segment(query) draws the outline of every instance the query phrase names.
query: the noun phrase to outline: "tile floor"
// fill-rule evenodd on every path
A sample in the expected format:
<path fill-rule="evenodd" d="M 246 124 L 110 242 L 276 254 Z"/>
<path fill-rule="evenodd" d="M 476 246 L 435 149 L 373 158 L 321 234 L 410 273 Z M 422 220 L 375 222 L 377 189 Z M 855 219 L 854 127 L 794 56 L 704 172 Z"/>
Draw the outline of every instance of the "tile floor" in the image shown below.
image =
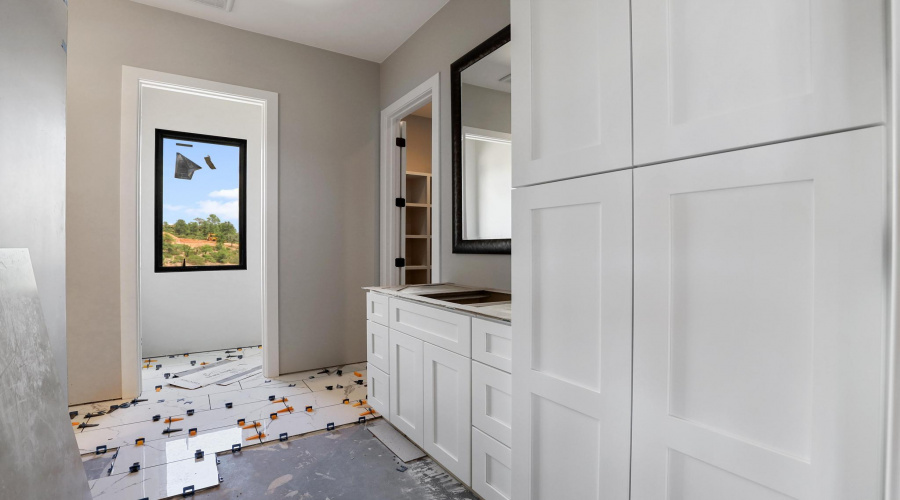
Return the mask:
<path fill-rule="evenodd" d="M 378 414 L 362 415 L 370 409 L 364 402 L 366 395 L 366 364 L 362 363 L 289 374 L 267 380 L 260 372 L 228 385 L 213 384 L 191 390 L 169 385 L 165 375 L 191 369 L 230 355 L 261 362 L 262 349 L 254 347 L 201 353 L 183 354 L 155 358 L 142 369 L 143 391 L 140 398 L 148 400 L 109 412 L 111 406 L 131 402 L 127 400 L 115 400 L 70 407 L 70 411 L 77 411 L 72 427 L 88 473 L 94 499 L 160 499 L 182 494 L 190 486 L 196 491 L 220 484 L 216 453 L 231 451 L 234 444 L 246 447 L 325 429 L 331 424 L 338 426 L 375 418 Z M 96 424 L 92 427 L 79 428 L 76 423 Z M 97 454 L 97 448 L 106 446 L 106 453 Z M 196 458 L 197 450 L 202 450 L 203 458 Z"/>

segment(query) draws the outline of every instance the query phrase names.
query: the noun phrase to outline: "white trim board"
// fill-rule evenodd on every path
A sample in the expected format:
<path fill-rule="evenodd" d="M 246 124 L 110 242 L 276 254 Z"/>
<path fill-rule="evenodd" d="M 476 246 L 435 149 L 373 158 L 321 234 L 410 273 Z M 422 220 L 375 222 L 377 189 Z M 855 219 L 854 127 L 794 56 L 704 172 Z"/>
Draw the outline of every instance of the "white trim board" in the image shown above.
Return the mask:
<path fill-rule="evenodd" d="M 140 253 L 139 238 L 141 225 L 139 208 L 141 199 L 140 180 L 141 160 L 141 103 L 143 90 L 148 88 L 187 93 L 203 97 L 229 100 L 259 106 L 262 112 L 261 147 L 261 253 L 262 257 L 261 284 L 263 363 L 263 373 L 268 377 L 279 376 L 278 285 L 278 97 L 276 93 L 127 66 L 122 67 L 122 79 L 120 173 L 120 281 L 122 398 L 136 397 L 141 391 L 140 363 L 142 354 L 140 350 Z"/>
<path fill-rule="evenodd" d="M 440 128 L 441 124 L 440 105 L 440 76 L 439 72 L 381 111 L 380 162 L 380 286 L 401 285 L 394 266 L 394 258 L 401 255 L 398 233 L 401 227 L 401 217 L 394 204 L 394 200 L 401 195 L 400 182 L 400 152 L 394 143 L 396 127 L 403 118 L 430 101 L 432 105 L 432 178 L 431 220 L 432 260 L 431 264 L 432 282 L 440 282 L 441 271 L 440 218 L 441 201 L 440 190 L 441 167 L 440 160 Z"/>

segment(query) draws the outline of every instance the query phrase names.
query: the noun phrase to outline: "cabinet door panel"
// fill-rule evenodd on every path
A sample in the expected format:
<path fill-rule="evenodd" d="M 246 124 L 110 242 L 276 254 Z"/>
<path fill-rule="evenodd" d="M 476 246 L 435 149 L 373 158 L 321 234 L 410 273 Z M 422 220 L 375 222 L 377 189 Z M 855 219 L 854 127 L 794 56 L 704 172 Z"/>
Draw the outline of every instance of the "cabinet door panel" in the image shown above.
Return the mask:
<path fill-rule="evenodd" d="M 512 42 L 513 88 L 513 186 L 522 186 L 605 171 L 631 165 L 631 106 L 629 0 L 512 0 L 511 14 L 514 33 Z"/>
<path fill-rule="evenodd" d="M 883 122 L 885 103 L 885 2 L 876 0 L 633 0 L 634 80 L 634 164 L 651 163 L 750 146 Z"/>
<path fill-rule="evenodd" d="M 367 319 L 374 322 L 385 326 L 389 326 L 388 310 L 389 300 L 387 296 L 382 295 L 372 292 L 367 292 L 366 298 L 367 306 Z"/>
<path fill-rule="evenodd" d="M 512 329 L 510 324 L 504 324 L 472 318 L 472 355 L 473 359 L 507 372 L 511 371 L 512 343 Z"/>
<path fill-rule="evenodd" d="M 389 360 L 389 339 L 388 328 L 379 324 L 367 320 L 367 361 L 381 370 L 386 373 L 390 373 Z"/>
<path fill-rule="evenodd" d="M 379 369 L 370 363 L 367 370 L 368 385 L 367 392 L 367 400 L 370 405 L 387 420 L 390 421 L 390 377 Z"/>
<path fill-rule="evenodd" d="M 512 379 L 510 374 L 490 367 L 477 362 L 472 362 L 472 425 L 478 428 L 507 446 L 511 444 L 512 397 Z"/>
<path fill-rule="evenodd" d="M 513 307 L 513 413 L 512 417 L 513 497 L 519 500 L 562 498 L 628 500 L 629 490 L 631 379 L 631 344 L 632 174 L 630 170 L 518 189 L 513 192 L 513 239 L 518 242 L 513 257 L 513 295 L 519 307 Z"/>
<path fill-rule="evenodd" d="M 390 364 L 391 370 L 389 394 L 390 406 L 389 411 L 391 423 L 417 445 L 423 447 L 423 421 L 423 341 L 390 329 Z"/>
<path fill-rule="evenodd" d="M 425 393 L 424 397 L 425 441 L 424 449 L 444 467 L 468 486 L 471 482 L 471 359 L 427 343 L 424 347 L 425 370 L 424 377 Z"/>
<path fill-rule="evenodd" d="M 472 434 L 472 489 L 486 500 L 511 500 L 512 479 L 511 466 L 512 457 L 510 448 L 473 427 Z"/>
<path fill-rule="evenodd" d="M 437 307 L 433 307 L 396 298 L 390 298 L 390 328 L 465 356 L 471 356 L 471 318 L 465 315 L 452 312 Z"/>
<path fill-rule="evenodd" d="M 634 500 L 667 498 L 716 499 L 828 500 L 880 497 L 881 482 L 884 334 L 884 187 L 883 129 L 879 127 L 637 169 L 635 173 L 635 273 L 634 396 L 632 494 Z"/>

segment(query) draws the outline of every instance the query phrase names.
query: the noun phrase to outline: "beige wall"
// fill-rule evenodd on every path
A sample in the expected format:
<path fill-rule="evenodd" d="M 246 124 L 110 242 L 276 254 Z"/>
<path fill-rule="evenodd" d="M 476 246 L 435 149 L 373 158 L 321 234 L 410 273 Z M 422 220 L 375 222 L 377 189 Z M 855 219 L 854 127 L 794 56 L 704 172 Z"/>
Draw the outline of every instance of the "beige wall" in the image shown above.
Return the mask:
<path fill-rule="evenodd" d="M 365 359 L 364 296 L 359 287 L 377 282 L 377 234 L 379 71 L 377 64 L 172 13 L 124 0 L 70 0 L 68 90 L 67 258 L 69 399 L 73 403 L 117 398 L 121 393 L 119 283 L 119 141 L 121 66 L 127 65 L 271 91 L 279 93 L 280 230 L 280 361 L 282 373 Z"/>
<path fill-rule="evenodd" d="M 506 255 L 465 255 L 452 253 L 452 209 L 450 83 L 449 71 L 451 63 L 510 23 L 509 0 L 452 0 L 382 63 L 380 70 L 380 103 L 382 110 L 435 74 L 440 72 L 441 98 L 441 249 L 442 281 L 506 289 L 510 289 L 510 257 Z"/>

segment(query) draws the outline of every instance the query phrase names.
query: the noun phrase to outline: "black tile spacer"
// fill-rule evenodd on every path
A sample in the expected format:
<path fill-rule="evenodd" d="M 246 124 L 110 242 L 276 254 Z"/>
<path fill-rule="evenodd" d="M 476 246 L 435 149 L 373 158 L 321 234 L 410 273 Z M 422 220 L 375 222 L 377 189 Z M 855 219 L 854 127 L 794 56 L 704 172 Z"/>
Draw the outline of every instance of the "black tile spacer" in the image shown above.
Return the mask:
<path fill-rule="evenodd" d="M 191 486 L 185 486 L 183 489 L 182 497 L 194 496 L 194 485 L 189 485 Z"/>
<path fill-rule="evenodd" d="M 145 444 L 145 438 L 141 437 L 135 440 L 135 446 L 140 446 Z"/>
<path fill-rule="evenodd" d="M 344 386 L 339 384 L 335 387 L 339 389 L 345 388 L 344 387 Z"/>
<path fill-rule="evenodd" d="M 268 398 L 269 401 L 273 401 L 275 400 L 275 396 L 274 395 L 270 395 Z"/>
<path fill-rule="evenodd" d="M 195 459 L 203 459 L 204 457 L 204 451 L 201 449 L 197 449 L 199 450 L 196 450 L 194 455 Z"/>
<path fill-rule="evenodd" d="M 333 390 L 333 386 L 329 385 L 330 386 L 326 386 L 326 390 L 330 390 L 329 391 Z"/>
<path fill-rule="evenodd" d="M 140 469 L 140 463 L 138 462 L 136 462 L 132 464 L 134 465 L 129 466 L 129 473 L 135 473 L 139 471 Z"/>
<path fill-rule="evenodd" d="M 107 449 L 107 446 L 105 445 L 100 445 L 102 446 L 97 446 L 95 450 L 95 454 L 98 455 L 106 453 Z"/>
<path fill-rule="evenodd" d="M 286 432 L 279 434 L 279 441 L 287 441 L 288 439 L 288 433 Z"/>
<path fill-rule="evenodd" d="M 331 423 L 328 423 L 326 427 L 326 430 L 331 431 L 335 429 L 335 425 L 332 421 Z"/>
<path fill-rule="evenodd" d="M 187 416 L 193 416 L 194 414 L 195 409 L 188 409 L 187 412 Z"/>
<path fill-rule="evenodd" d="M 232 453 L 240 452 L 241 450 L 241 446 L 243 446 L 239 443 L 237 444 L 233 444 L 231 448 Z"/>
<path fill-rule="evenodd" d="M 364 416 L 360 416 L 358 420 L 358 423 L 363 424 L 361 423 L 365 423 L 366 419 Z"/>
<path fill-rule="evenodd" d="M 289 384 L 288 388 L 289 387 L 295 387 L 296 385 L 294 382 L 293 384 Z"/>
<path fill-rule="evenodd" d="M 190 428 L 188 432 L 189 434 L 189 436 L 194 436 L 197 434 L 198 428 Z"/>
<path fill-rule="evenodd" d="M 164 373 L 164 377 L 165 379 L 169 379 L 171 375 L 171 373 Z"/>
<path fill-rule="evenodd" d="M 222 359 L 221 357 L 217 357 L 216 360 L 217 361 L 221 361 Z"/>
<path fill-rule="evenodd" d="M 339 370 L 336 371 L 336 374 L 339 376 L 341 376 L 343 372 L 343 371 L 339 369 Z"/>
<path fill-rule="evenodd" d="M 196 364 L 196 360 L 191 360 L 190 364 L 192 365 L 190 366 L 195 366 Z"/>
<path fill-rule="evenodd" d="M 306 411 L 308 412 L 312 412 L 313 408 L 311 405 L 307 405 L 309 406 L 306 406 Z"/>
<path fill-rule="evenodd" d="M 363 385 L 364 381 L 365 380 L 357 380 L 354 382 L 358 385 Z"/>
<path fill-rule="evenodd" d="M 342 402 L 344 404 L 349 404 L 350 399 L 345 398 Z"/>
<path fill-rule="evenodd" d="M 238 359 L 242 359 L 243 357 L 243 355 L 238 355 L 238 357 L 237 355 Z"/>
<path fill-rule="evenodd" d="M 277 413 L 271 413 L 270 416 L 270 418 L 274 420 L 275 419 L 277 418 Z"/>
<path fill-rule="evenodd" d="M 155 386 L 156 391 L 158 392 L 162 389 L 162 385 L 159 385 Z"/>
<path fill-rule="evenodd" d="M 225 407 L 229 409 L 231 409 L 233 407 L 233 403 L 229 402 L 227 402 L 226 404 L 225 402 Z"/>
<path fill-rule="evenodd" d="M 152 421 L 155 422 L 160 420 L 161 416 L 162 415 L 155 415 L 152 417 Z"/>
<path fill-rule="evenodd" d="M 157 363 L 156 368 L 157 371 L 161 369 L 162 368 L 162 364 L 158 364 Z"/>
<path fill-rule="evenodd" d="M 237 425 L 242 426 L 244 425 L 246 421 L 242 418 L 237 420 Z"/>
<path fill-rule="evenodd" d="M 77 411 L 71 411 L 69 412 L 70 420 L 75 418 L 74 417 L 78 416 L 79 412 Z"/>

